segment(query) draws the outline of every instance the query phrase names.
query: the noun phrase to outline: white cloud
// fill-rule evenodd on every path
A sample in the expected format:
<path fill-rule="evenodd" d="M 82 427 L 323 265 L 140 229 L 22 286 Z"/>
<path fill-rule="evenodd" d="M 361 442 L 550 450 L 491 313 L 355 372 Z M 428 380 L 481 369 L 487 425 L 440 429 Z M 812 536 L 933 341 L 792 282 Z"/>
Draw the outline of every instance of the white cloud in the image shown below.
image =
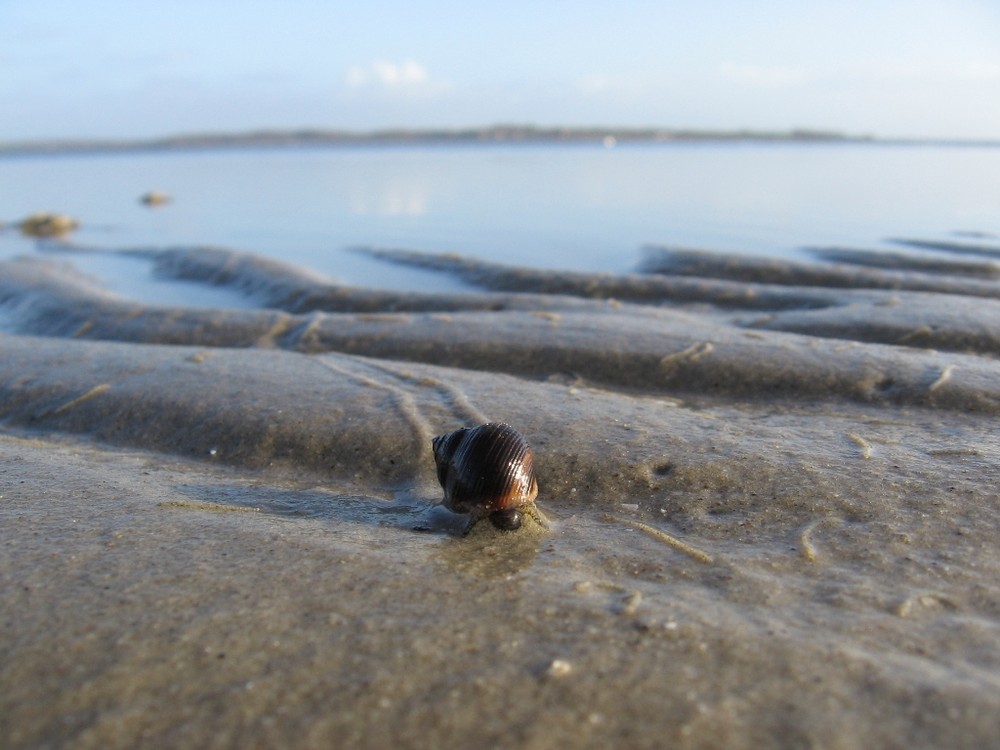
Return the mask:
<path fill-rule="evenodd" d="M 377 87 L 387 89 L 405 89 L 426 86 L 430 80 L 428 72 L 420 63 L 412 60 L 405 60 L 399 64 L 383 60 L 377 60 L 367 66 L 353 66 L 347 70 L 345 80 L 348 86 L 352 88 Z"/>
<path fill-rule="evenodd" d="M 726 62 L 719 65 L 719 73 L 725 79 L 743 85 L 759 88 L 773 89 L 792 88 L 807 82 L 808 77 L 803 69 L 781 66 L 766 66 Z"/>
<path fill-rule="evenodd" d="M 977 63 L 970 63 L 962 72 L 967 79 L 977 81 L 1000 81 L 1000 64 L 996 63 Z"/>
<path fill-rule="evenodd" d="M 621 76 L 616 76 L 601 74 L 594 74 L 578 79 L 575 83 L 577 91 L 585 96 L 602 96 L 606 95 L 627 96 L 637 96 L 642 94 L 645 86 L 638 80 Z"/>
<path fill-rule="evenodd" d="M 919 86 L 973 84 L 990 85 L 1000 82 L 1000 63 L 980 60 L 974 60 L 963 64 L 936 65 L 931 63 L 907 61 L 886 61 L 870 62 L 852 67 L 844 71 L 845 79 L 858 83 L 880 83 L 892 85 L 906 85 Z"/>

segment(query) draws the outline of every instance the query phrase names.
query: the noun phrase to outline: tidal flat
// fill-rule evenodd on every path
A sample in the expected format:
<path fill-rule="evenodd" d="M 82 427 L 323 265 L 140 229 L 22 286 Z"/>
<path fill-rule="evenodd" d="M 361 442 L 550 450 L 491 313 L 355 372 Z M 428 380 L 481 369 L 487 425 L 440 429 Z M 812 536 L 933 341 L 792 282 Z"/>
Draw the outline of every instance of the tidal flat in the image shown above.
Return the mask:
<path fill-rule="evenodd" d="M 545 271 L 413 250 L 365 248 L 372 257 L 459 277 L 480 291 L 424 294 L 350 287 L 309 269 L 214 246 L 101 250 L 57 243 L 46 253 L 0 261 L 0 745 L 6 748 L 277 747 L 983 748 L 1000 746 L 1000 527 L 998 414 L 1000 410 L 1000 248 L 986 240 L 924 247 L 915 239 L 886 261 L 854 248 L 818 248 L 814 260 L 787 261 L 655 246 L 632 275 Z M 482 522 L 466 537 L 455 534 L 443 510 L 430 447 L 433 435 L 495 419 L 515 426 L 535 448 L 540 508 L 550 524 L 503 533 Z M 246 307 L 154 306 L 113 293 L 70 263 L 77 253 L 125 255 L 151 265 L 161 279 L 238 294 Z"/>

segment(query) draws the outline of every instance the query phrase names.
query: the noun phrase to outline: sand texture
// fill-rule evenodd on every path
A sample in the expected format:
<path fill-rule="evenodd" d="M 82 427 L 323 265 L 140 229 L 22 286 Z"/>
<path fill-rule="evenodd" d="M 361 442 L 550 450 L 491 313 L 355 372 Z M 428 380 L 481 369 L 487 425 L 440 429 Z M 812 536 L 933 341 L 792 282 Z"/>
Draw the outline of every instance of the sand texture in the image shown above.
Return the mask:
<path fill-rule="evenodd" d="M 238 292 L 247 308 L 157 307 L 114 294 L 73 267 L 73 246 L 0 264 L 0 748 L 263 747 L 1000 748 L 1000 439 L 1000 283 L 992 246 L 908 241 L 885 259 L 851 248 L 817 248 L 815 261 L 786 262 L 671 248 L 649 248 L 640 272 L 622 277 L 513 268 L 452 255 L 372 247 L 363 253 L 455 275 L 483 290 L 458 294 L 401 293 L 348 287 L 306 269 L 219 248 L 124 249 L 166 279 Z M 463 538 L 461 520 L 443 510 L 429 443 L 434 435 L 494 419 L 514 424 L 534 447 L 545 529 L 532 519 L 518 532 L 501 532 L 482 522 Z"/>

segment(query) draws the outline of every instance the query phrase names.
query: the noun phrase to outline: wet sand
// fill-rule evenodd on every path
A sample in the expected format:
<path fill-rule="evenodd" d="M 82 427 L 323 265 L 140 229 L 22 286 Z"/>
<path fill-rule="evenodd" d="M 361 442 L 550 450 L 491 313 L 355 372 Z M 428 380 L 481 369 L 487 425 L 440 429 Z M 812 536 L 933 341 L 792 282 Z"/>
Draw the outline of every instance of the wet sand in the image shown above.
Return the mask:
<path fill-rule="evenodd" d="M 461 275 L 482 293 L 404 294 L 345 287 L 305 269 L 215 248 L 131 249 L 167 278 L 234 289 L 256 303 L 254 309 L 162 308 L 119 298 L 72 269 L 72 251 L 0 262 L 0 536 L 0 744 L 4 747 L 487 747 L 987 747 L 1000 745 L 1000 584 L 997 413 L 1000 409 L 1000 289 L 989 254 L 914 245 L 887 269 L 846 248 L 796 263 L 651 247 L 641 272 L 626 277 L 547 272 L 411 251 L 368 249 L 385 259 Z M 536 449 L 540 507 L 551 524 L 506 534 L 482 523 L 466 538 L 441 508 L 430 449 L 431 436 L 491 419 L 516 425 Z"/>

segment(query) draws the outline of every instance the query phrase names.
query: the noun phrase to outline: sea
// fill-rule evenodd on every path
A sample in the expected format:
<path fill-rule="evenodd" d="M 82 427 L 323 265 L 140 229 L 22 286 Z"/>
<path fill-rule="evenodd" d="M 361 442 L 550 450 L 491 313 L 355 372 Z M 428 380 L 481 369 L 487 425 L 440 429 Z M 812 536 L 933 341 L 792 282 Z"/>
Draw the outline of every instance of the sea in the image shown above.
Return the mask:
<path fill-rule="evenodd" d="M 892 249 L 893 239 L 956 240 L 1000 235 L 1000 147 L 871 143 L 743 143 L 593 144 L 539 144 L 286 147 L 221 150 L 9 155 L 0 159 L 0 259 L 59 250 L 53 244 L 21 236 L 17 224 L 37 211 L 68 214 L 81 224 L 68 240 L 76 247 L 102 249 L 214 246 L 249 252 L 304 266 L 348 285 L 401 290 L 455 291 L 467 283 L 447 275 L 389 263 L 354 250 L 375 247 L 451 253 L 519 266 L 620 274 L 635 270 L 649 244 L 786 258 L 807 257 L 810 246 Z M 129 256 L 89 253 L 75 255 L 72 263 L 122 295 L 153 304 L 244 304 L 236 295 L 210 298 L 203 287 L 157 281 L 147 263 Z M 167 194 L 170 202 L 152 209 L 139 200 L 149 190 Z"/>

